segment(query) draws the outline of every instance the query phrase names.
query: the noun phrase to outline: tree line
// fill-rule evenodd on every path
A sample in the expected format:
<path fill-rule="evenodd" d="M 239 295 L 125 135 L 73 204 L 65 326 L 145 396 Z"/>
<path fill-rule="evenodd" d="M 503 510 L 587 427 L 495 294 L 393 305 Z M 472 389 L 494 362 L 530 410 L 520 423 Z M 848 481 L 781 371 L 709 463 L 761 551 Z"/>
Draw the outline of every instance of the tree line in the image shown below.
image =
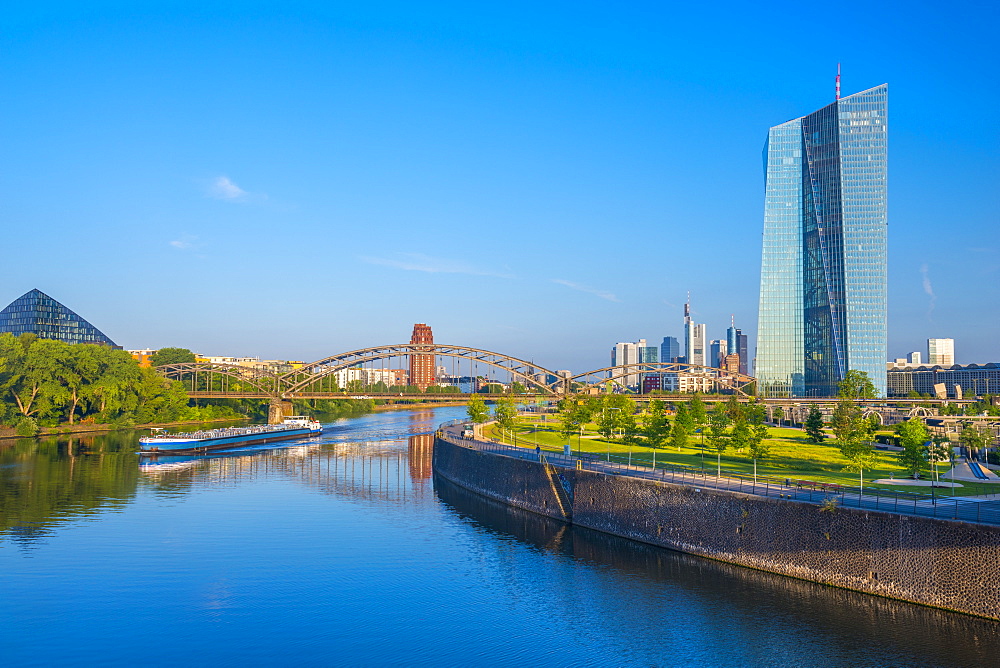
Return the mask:
<path fill-rule="evenodd" d="M 767 459 L 771 454 L 765 407 L 754 401 L 742 404 L 733 396 L 708 408 L 698 392 L 689 401 L 671 406 L 660 400 L 651 400 L 641 412 L 637 412 L 635 401 L 625 395 L 569 396 L 558 402 L 559 434 L 568 441 L 574 436 L 581 437 L 585 424 L 594 423 L 602 437 L 630 445 L 659 449 L 674 447 L 681 451 L 697 433 L 717 456 L 717 473 L 721 476 L 721 456 L 730 449 L 753 459 L 755 478 L 758 460 Z M 867 416 L 858 400 L 875 398 L 876 389 L 865 372 L 850 370 L 839 386 L 838 401 L 828 424 L 833 436 L 832 446 L 837 448 L 846 461 L 843 469 L 857 473 L 863 490 L 864 473 L 876 467 L 880 458 L 873 440 L 881 425 L 874 416 Z M 931 436 L 922 418 L 912 418 L 894 427 L 901 450 L 896 455 L 900 465 L 915 479 L 927 472 L 938 474 L 937 465 L 954 464 L 953 448 L 944 436 Z M 970 424 L 964 427 L 959 437 L 960 444 L 984 459 L 993 434 L 982 427 Z M 813 406 L 804 424 L 806 440 L 814 444 L 828 443 L 822 411 Z M 502 430 L 512 431 L 517 412 L 514 399 L 503 398 L 496 403 L 493 418 Z M 483 423 L 491 417 L 482 399 L 474 398 L 469 405 L 470 420 Z M 995 452 L 989 454 L 989 460 L 1000 464 Z M 782 420 L 779 407 L 775 412 L 775 420 Z"/>
<path fill-rule="evenodd" d="M 14 427 L 19 435 L 34 435 L 43 427 L 81 424 L 108 424 L 122 427 L 144 423 L 209 419 L 237 414 L 227 407 L 211 406 L 200 408 L 188 406 L 188 395 L 180 384 L 163 378 L 152 369 L 142 367 L 125 351 L 97 345 L 71 344 L 56 340 L 39 338 L 32 334 L 13 335 L 4 332 L 0 336 L 0 424 Z"/>

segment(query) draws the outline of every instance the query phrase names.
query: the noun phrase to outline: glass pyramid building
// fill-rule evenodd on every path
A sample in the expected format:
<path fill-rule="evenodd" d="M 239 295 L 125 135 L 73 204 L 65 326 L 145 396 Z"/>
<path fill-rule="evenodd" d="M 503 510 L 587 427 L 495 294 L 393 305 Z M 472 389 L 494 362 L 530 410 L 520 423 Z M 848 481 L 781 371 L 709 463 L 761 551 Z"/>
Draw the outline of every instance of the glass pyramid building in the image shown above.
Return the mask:
<path fill-rule="evenodd" d="M 887 320 L 887 85 L 882 85 L 838 100 L 816 112 L 771 128 L 765 150 L 766 189 L 757 350 L 755 370 L 761 396 L 812 397 L 834 396 L 848 369 L 866 372 L 882 397 L 886 391 Z"/>
<path fill-rule="evenodd" d="M 7 332 L 17 335 L 24 333 L 31 333 L 41 338 L 54 339 L 70 343 L 80 343 L 97 344 L 118 347 L 110 338 L 74 312 L 39 290 L 34 289 L 15 300 L 0 312 L 0 333 Z"/>

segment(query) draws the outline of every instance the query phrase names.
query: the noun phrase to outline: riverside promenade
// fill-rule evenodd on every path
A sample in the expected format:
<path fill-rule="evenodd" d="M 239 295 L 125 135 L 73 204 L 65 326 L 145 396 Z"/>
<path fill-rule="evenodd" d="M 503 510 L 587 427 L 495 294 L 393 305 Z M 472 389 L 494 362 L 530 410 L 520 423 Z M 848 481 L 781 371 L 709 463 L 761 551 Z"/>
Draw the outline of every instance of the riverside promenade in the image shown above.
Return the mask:
<path fill-rule="evenodd" d="M 823 505 L 856 508 L 875 511 L 994 525 L 1000 525 L 1000 499 L 916 494 L 904 491 L 896 492 L 864 490 L 859 488 L 794 479 L 785 480 L 727 474 L 718 477 L 708 471 L 671 466 L 653 467 L 603 459 L 595 455 L 568 456 L 555 452 L 505 444 L 490 439 L 462 437 L 466 421 L 458 420 L 441 425 L 436 436 L 457 445 L 483 452 L 530 461 L 543 461 L 558 467 L 686 485 L 697 488 L 713 489 Z"/>

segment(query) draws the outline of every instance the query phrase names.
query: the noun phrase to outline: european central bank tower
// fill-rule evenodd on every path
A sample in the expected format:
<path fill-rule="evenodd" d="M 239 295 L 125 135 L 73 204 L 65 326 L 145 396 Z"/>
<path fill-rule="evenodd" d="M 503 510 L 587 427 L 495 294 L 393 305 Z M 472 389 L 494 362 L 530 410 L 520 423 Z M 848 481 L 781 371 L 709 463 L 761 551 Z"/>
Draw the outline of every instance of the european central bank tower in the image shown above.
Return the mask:
<path fill-rule="evenodd" d="M 848 369 L 867 372 L 882 397 L 886 389 L 887 329 L 887 84 L 839 99 L 814 113 L 770 128 L 765 149 L 766 190 L 756 362 L 755 371 L 761 396 L 812 397 L 834 396 Z"/>

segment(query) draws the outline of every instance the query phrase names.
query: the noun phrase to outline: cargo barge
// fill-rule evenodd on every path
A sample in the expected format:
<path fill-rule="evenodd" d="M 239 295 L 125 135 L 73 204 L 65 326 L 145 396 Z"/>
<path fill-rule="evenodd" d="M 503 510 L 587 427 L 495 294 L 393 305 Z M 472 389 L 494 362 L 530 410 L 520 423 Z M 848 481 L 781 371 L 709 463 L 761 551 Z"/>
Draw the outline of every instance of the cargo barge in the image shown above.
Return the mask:
<path fill-rule="evenodd" d="M 259 425 L 213 429 L 189 433 L 170 433 L 160 428 L 155 428 L 150 436 L 139 438 L 140 454 L 187 453 L 194 453 L 320 435 L 324 430 L 319 422 L 305 416 L 291 416 L 284 419 L 283 424 L 273 425 Z"/>

